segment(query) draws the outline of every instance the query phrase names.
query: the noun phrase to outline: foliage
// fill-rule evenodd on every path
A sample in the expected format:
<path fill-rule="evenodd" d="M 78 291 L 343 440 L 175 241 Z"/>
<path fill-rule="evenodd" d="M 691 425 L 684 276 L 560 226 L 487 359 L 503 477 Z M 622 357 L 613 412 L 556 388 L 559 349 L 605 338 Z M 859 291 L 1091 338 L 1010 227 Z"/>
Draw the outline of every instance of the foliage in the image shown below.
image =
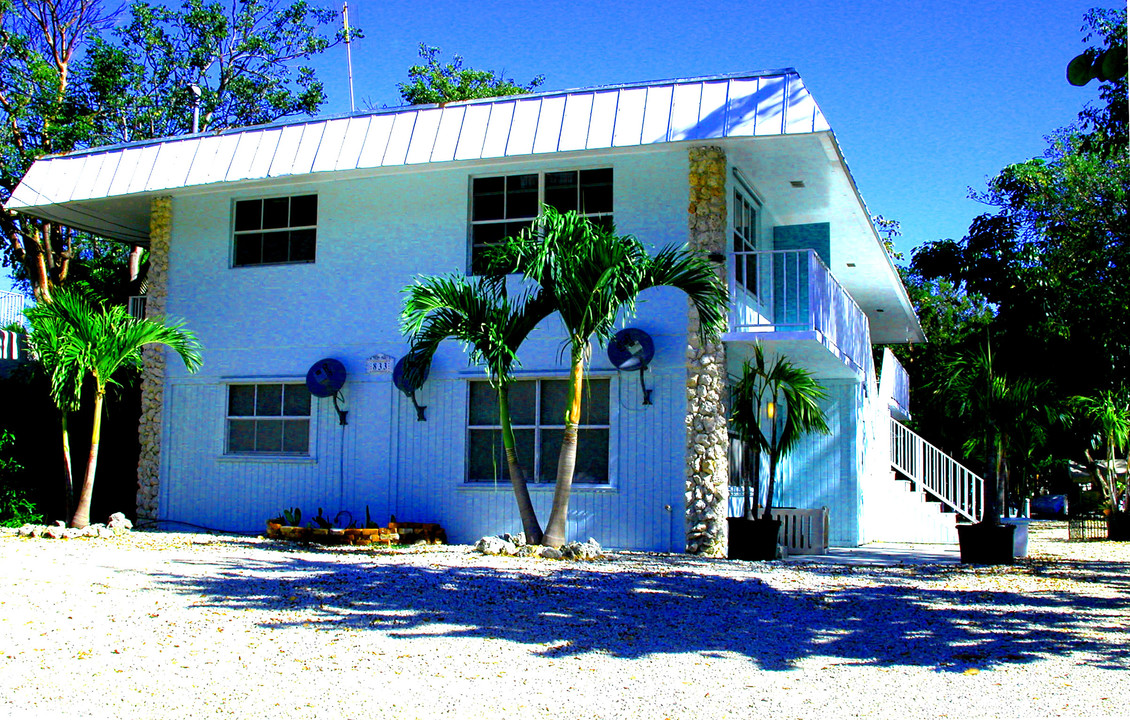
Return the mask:
<path fill-rule="evenodd" d="M 35 159 L 46 154 L 65 152 L 88 145 L 93 137 L 89 115 L 75 93 L 73 80 L 80 48 L 87 36 L 107 23 L 100 0 L 0 0 L 0 203 L 5 204 Z M 49 284 L 66 281 L 72 256 L 71 244 L 76 234 L 55 224 L 18 216 L 6 209 L 0 212 L 0 230 L 5 248 L 4 263 L 19 269 L 41 298 L 49 296 Z"/>
<path fill-rule="evenodd" d="M 515 301 L 508 298 L 504 276 L 468 279 L 460 274 L 447 277 L 424 277 L 407 289 L 401 321 L 403 331 L 409 335 L 412 348 L 408 356 L 418 363 L 429 364 L 440 343 L 449 337 L 459 341 L 468 349 L 471 362 L 485 367 L 491 384 L 497 392 L 503 444 L 512 486 L 519 509 L 525 535 L 530 544 L 540 544 L 542 532 L 517 455 L 509 408 L 509 389 L 519 346 L 538 323 L 554 310 L 544 293 L 526 293 Z"/>
<path fill-rule="evenodd" d="M 734 387 L 732 415 L 732 427 L 756 458 L 753 482 L 755 487 L 752 503 L 763 507 L 763 519 L 771 519 L 777 471 L 780 460 L 786 457 L 796 448 L 803 436 L 811 432 L 829 434 L 826 416 L 818 402 L 827 398 L 826 390 L 808 371 L 796 365 L 782 355 L 769 362 L 759 342 L 754 348 L 753 358 L 744 362 L 741 376 Z M 763 453 L 769 456 L 768 483 L 763 506 L 760 497 L 760 457 Z M 750 475 L 743 474 L 744 503 L 743 516 L 753 516 L 750 495 Z"/>
<path fill-rule="evenodd" d="M 1098 44 L 1089 46 L 1081 55 L 1072 60 L 1068 67 L 1068 79 L 1072 84 L 1085 85 L 1092 79 L 1100 80 L 1100 99 L 1103 104 L 1097 107 L 1089 106 L 1080 113 L 1080 127 L 1084 149 L 1106 156 L 1126 151 L 1128 136 L 1128 116 L 1130 112 L 1127 101 L 1127 34 L 1125 9 L 1095 8 L 1084 15 L 1084 42 L 1099 40 Z"/>
<path fill-rule="evenodd" d="M 130 5 L 128 22 L 116 28 L 110 36 L 94 38 L 82 79 L 101 142 L 122 142 L 181 134 L 191 131 L 195 97 L 189 86 L 199 87 L 200 132 L 266 123 L 289 115 L 313 115 L 326 102 L 325 89 L 308 62 L 315 56 L 345 40 L 344 29 L 329 37 L 322 32 L 338 18 L 335 10 L 314 6 L 303 0 L 239 0 L 226 4 L 205 0 L 184 0 L 179 9 L 141 1 Z M 360 30 L 352 28 L 351 38 L 364 37 Z"/>
<path fill-rule="evenodd" d="M 56 383 L 62 388 L 80 387 L 83 377 L 91 377 L 94 387 L 94 418 L 89 455 L 79 502 L 71 522 L 72 526 L 85 527 L 88 522 L 101 433 L 102 409 L 108 386 L 116 384 L 115 376 L 119 371 L 140 365 L 142 348 L 150 343 L 168 346 L 179 355 L 190 372 L 195 372 L 201 364 L 199 344 L 192 333 L 179 324 L 167 325 L 154 320 L 132 318 L 122 305 L 99 306 L 83 293 L 62 288 L 51 303 L 41 303 L 27 313 L 30 326 L 28 342 L 36 351 L 47 350 L 40 357 L 52 380 L 52 395 L 54 399 Z"/>
<path fill-rule="evenodd" d="M 903 275 L 933 347 L 896 350 L 914 380 L 933 392 L 912 392 L 916 425 L 932 426 L 922 432 L 970 450 L 986 472 L 1011 483 L 1010 470 L 1020 470 L 1015 489 L 1027 493 L 1027 479 L 1080 455 L 1091 445 L 1087 435 L 1063 431 L 1065 399 L 1073 396 L 1096 397 L 1119 386 L 1130 371 L 1130 326 L 1121 320 L 1130 312 L 1130 202 L 1130 147 L 1127 143 L 1125 70 L 1120 76 L 1105 75 L 1100 92 L 1102 107 L 1085 107 L 1075 125 L 1052 135 L 1045 155 L 1005 167 L 976 198 L 993 208 L 973 221 L 965 238 L 928 243 L 917 249 Z M 982 366 L 981 378 L 995 377 L 1004 387 L 985 384 L 980 393 L 988 402 L 1003 403 L 1007 396 L 1031 394 L 1031 408 L 1017 402 L 1011 429 L 1005 432 L 1003 416 L 993 421 L 973 411 L 963 416 L 965 423 L 945 423 L 945 414 L 964 404 L 954 376 L 955 358 L 961 358 L 967 370 L 987 362 L 986 342 L 994 347 L 991 372 Z M 1086 42 L 1098 38 L 1101 48 L 1126 48 L 1125 11 L 1094 10 L 1086 15 Z M 1009 436 L 1003 457 L 986 449 Z"/>
<path fill-rule="evenodd" d="M 702 335 L 715 338 L 724 327 L 728 296 L 709 261 L 678 247 L 666 247 L 652 257 L 637 238 L 619 235 L 574 212 L 561 213 L 547 205 L 532 225 L 515 237 L 504 239 L 487 253 L 492 275 L 499 276 L 515 270 L 538 287 L 562 320 L 570 356 L 570 382 L 564 433 L 558 463 L 553 504 L 542 542 L 553 547 L 563 545 L 576 456 L 586 359 L 592 337 L 605 345 L 614 335 L 616 321 L 622 314 L 634 314 L 636 297 L 646 289 L 665 286 L 683 290 L 698 313 Z"/>
<path fill-rule="evenodd" d="M 1047 431 L 1058 419 L 1048 382 L 1022 376 L 1010 375 L 999 368 L 989 343 L 977 351 L 951 357 L 947 364 L 946 379 L 937 386 L 937 391 L 944 396 L 954 419 L 969 429 L 963 448 L 967 456 L 978 457 L 989 470 L 989 486 L 985 490 L 984 520 L 990 522 L 998 521 L 1009 493 L 1011 467 L 1018 459 L 1023 462 L 1040 449 L 1047 438 Z"/>
<path fill-rule="evenodd" d="M 420 43 L 418 56 L 425 62 L 408 68 L 409 82 L 397 84 L 404 102 L 412 105 L 434 104 L 529 93 L 544 83 L 545 75 L 538 75 L 525 85 L 518 85 L 513 80 L 493 71 L 464 68 L 462 55 L 454 55 L 450 63 L 444 64 L 439 60 L 440 48 Z"/>
<path fill-rule="evenodd" d="M 1118 475 L 1116 468 L 1116 461 L 1120 452 L 1125 459 L 1130 443 L 1130 395 L 1124 386 L 1117 389 L 1102 391 L 1093 397 L 1079 396 L 1072 398 L 1072 407 L 1080 417 L 1089 423 L 1093 432 L 1091 446 L 1086 452 L 1088 467 L 1101 486 L 1106 500 L 1112 510 L 1130 513 L 1130 491 L 1126 475 Z M 1101 462 L 1094 457 L 1093 451 L 1101 454 Z"/>
<path fill-rule="evenodd" d="M 310 67 L 291 68 L 345 39 L 341 32 L 327 38 L 320 29 L 337 17 L 335 12 L 311 6 L 304 0 L 284 4 L 275 0 L 235 0 L 229 5 L 203 0 L 186 0 L 179 9 L 143 2 L 131 4 L 125 25 L 110 31 L 105 0 L 0 0 L 0 202 L 6 203 L 36 157 L 96 146 L 184 133 L 191 129 L 193 107 L 188 85 L 200 86 L 203 130 L 268 122 L 294 114 L 312 114 L 326 101 L 322 86 Z M 129 280 L 125 248 L 55 224 L 4 210 L 0 216 L 5 265 L 12 266 L 14 276 L 40 299 L 50 300 L 52 287 L 76 282 L 104 299 L 123 301 Z"/>
<path fill-rule="evenodd" d="M 0 430 L 0 527 L 19 527 L 27 523 L 42 523 L 43 515 L 38 512 L 28 490 L 20 484 L 20 477 L 25 469 L 13 456 L 13 447 L 15 443 L 15 437 L 9 430 Z"/>

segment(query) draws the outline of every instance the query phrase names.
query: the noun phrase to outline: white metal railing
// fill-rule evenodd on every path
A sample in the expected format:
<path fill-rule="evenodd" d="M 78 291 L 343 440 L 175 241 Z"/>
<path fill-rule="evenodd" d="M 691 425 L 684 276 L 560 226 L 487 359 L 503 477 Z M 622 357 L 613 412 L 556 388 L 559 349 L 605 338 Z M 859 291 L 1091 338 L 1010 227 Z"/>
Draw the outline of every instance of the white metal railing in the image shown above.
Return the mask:
<path fill-rule="evenodd" d="M 866 373 L 872 362 L 868 318 L 828 269 L 814 250 L 790 250 L 786 251 L 745 251 L 732 253 L 729 274 L 731 292 L 730 331 L 738 332 L 816 332 L 823 343 L 858 371 Z"/>
<path fill-rule="evenodd" d="M 980 521 L 983 511 L 985 480 L 968 469 L 926 441 L 904 425 L 891 418 L 891 461 L 893 468 L 912 480 L 920 493 L 928 493 L 968 520 L 975 522 Z"/>
<path fill-rule="evenodd" d="M 16 292 L 0 291 L 0 326 L 5 326 L 15 323 L 23 325 L 25 321 L 23 314 L 24 309 L 33 303 L 22 294 Z"/>
<path fill-rule="evenodd" d="M 910 392 L 910 382 L 908 373 L 889 348 L 884 348 L 880 381 L 880 397 L 885 399 L 892 412 L 897 412 L 903 420 L 910 418 L 909 396 Z"/>

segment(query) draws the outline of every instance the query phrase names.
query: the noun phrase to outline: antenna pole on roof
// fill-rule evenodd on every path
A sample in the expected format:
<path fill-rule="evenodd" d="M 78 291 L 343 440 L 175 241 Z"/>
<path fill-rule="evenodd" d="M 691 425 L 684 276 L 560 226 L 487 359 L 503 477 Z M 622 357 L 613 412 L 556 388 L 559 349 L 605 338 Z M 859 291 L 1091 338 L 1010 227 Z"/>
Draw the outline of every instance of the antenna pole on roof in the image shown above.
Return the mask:
<path fill-rule="evenodd" d="M 350 33 L 348 15 L 348 6 L 347 2 L 343 2 L 343 16 L 345 43 L 346 47 L 350 103 L 351 112 L 355 110 L 351 54 Z"/>

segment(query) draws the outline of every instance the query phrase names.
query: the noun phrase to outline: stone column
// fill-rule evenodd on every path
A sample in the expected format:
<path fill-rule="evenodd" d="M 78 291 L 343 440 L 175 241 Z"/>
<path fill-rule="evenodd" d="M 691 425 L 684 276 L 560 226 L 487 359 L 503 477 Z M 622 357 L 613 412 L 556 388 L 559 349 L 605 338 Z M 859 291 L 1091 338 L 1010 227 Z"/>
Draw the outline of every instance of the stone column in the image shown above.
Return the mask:
<path fill-rule="evenodd" d="M 166 359 L 164 346 L 145 346 L 142 353 L 143 363 L 141 386 L 141 415 L 139 423 L 140 452 L 138 470 L 137 516 L 139 520 L 156 520 L 159 516 L 159 496 L 162 425 L 162 412 Z M 172 224 L 172 197 L 164 196 L 151 200 L 149 263 L 145 312 L 147 318 L 164 318 L 167 294 L 168 256 Z"/>
<path fill-rule="evenodd" d="M 729 444 L 725 411 L 726 392 L 725 349 L 721 340 L 703 341 L 699 333 L 699 317 L 691 305 L 688 322 L 686 446 L 685 505 L 686 553 L 722 557 L 726 556 L 726 524 L 729 478 L 728 455 Z M 726 161 L 725 153 L 720 147 L 696 147 L 689 150 L 689 248 L 703 255 L 726 255 L 727 246 Z M 719 277 L 726 283 L 725 261 L 715 264 Z"/>

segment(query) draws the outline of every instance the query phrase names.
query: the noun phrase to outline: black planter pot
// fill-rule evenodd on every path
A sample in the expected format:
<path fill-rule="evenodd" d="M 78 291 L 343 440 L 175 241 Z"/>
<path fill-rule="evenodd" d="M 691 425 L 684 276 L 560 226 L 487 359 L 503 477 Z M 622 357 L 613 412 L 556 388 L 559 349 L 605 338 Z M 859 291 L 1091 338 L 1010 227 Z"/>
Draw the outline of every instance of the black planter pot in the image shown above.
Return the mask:
<path fill-rule="evenodd" d="M 1108 539 L 1114 541 L 1130 541 L 1130 513 L 1120 512 L 1111 512 L 1107 517 Z"/>
<path fill-rule="evenodd" d="M 957 526 L 959 541 L 961 562 L 969 564 L 982 564 L 989 565 L 1012 564 L 1014 559 L 1014 540 L 1015 526 L 985 522 Z"/>
<path fill-rule="evenodd" d="M 744 518 L 732 517 L 728 519 L 728 558 L 733 559 L 755 561 L 776 559 L 777 543 L 781 521 L 773 519 L 767 520 L 761 518 L 752 520 Z"/>

